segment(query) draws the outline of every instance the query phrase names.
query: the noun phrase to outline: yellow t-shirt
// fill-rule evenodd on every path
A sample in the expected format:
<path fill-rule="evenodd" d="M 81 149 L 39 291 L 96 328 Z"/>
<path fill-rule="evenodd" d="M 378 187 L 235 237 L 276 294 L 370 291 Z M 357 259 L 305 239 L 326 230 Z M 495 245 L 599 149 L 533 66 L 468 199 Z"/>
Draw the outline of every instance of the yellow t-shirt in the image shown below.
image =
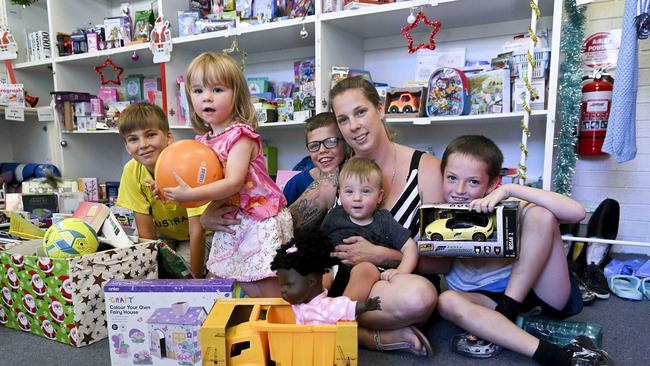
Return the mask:
<path fill-rule="evenodd" d="M 154 199 L 151 190 L 144 180 L 153 178 L 151 174 L 144 165 L 132 158 L 124 167 L 121 178 L 116 205 L 129 209 L 141 214 L 152 215 L 156 229 L 159 233 L 169 238 L 179 240 L 189 240 L 189 228 L 188 217 L 200 215 L 205 209 L 207 205 L 196 208 L 187 209 L 161 200 Z"/>

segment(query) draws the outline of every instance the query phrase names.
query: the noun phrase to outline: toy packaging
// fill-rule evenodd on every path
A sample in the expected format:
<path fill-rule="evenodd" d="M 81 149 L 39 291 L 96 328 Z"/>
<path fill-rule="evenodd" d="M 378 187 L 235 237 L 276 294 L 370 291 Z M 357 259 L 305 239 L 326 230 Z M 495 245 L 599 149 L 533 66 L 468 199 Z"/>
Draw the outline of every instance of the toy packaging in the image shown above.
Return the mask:
<path fill-rule="evenodd" d="M 18 106 L 25 107 L 24 90 L 23 84 L 0 84 L 0 105 L 11 106 Z"/>
<path fill-rule="evenodd" d="M 112 280 L 105 284 L 104 288 L 111 360 L 113 366 L 153 364 L 158 365 L 201 365 L 201 352 L 199 331 L 203 322 L 217 299 L 232 297 L 234 281 L 226 279 L 199 279 L 165 280 L 155 279 L 151 280 Z"/>
<path fill-rule="evenodd" d="M 385 106 L 385 113 L 394 117 L 423 117 L 426 115 L 423 106 L 425 105 L 426 97 L 426 88 L 422 87 L 417 87 L 415 88 L 390 88 L 387 90 Z"/>
<path fill-rule="evenodd" d="M 98 252 L 79 257 L 61 258 L 44 257 L 35 255 L 36 251 L 42 247 L 42 240 L 29 240 L 0 253 L 0 278 L 4 279 L 0 285 L 1 294 L 0 305 L 0 324 L 12 328 L 78 347 L 89 345 L 106 337 L 103 284 L 112 278 L 157 278 L 157 241 L 143 241 L 128 248 L 102 250 L 101 246 Z"/>
<path fill-rule="evenodd" d="M 469 81 L 471 101 L 471 115 L 478 114 L 505 113 L 510 112 L 510 69 L 498 69 L 496 70 L 485 71 L 469 75 L 467 77 Z"/>
<path fill-rule="evenodd" d="M 531 84 L 533 88 L 537 93 L 537 98 L 531 98 L 529 105 L 532 110 L 541 110 L 545 109 L 547 89 L 546 88 L 546 78 L 540 78 L 536 79 L 532 79 Z M 514 112 L 523 111 L 522 97 L 525 97 L 526 88 L 524 83 L 521 79 L 516 79 L 514 84 L 513 95 Z"/>
<path fill-rule="evenodd" d="M 426 112 L 429 117 L 448 115 L 467 115 L 470 111 L 469 84 L 467 78 L 463 72 L 453 68 L 443 67 L 435 70 L 431 75 L 428 83 L 426 105 Z"/>
<path fill-rule="evenodd" d="M 486 257 L 517 258 L 519 245 L 517 225 L 518 215 L 518 203 L 514 201 L 503 201 L 496 207 L 494 212 L 486 214 L 469 211 L 468 204 L 431 204 L 421 205 L 419 209 L 420 221 L 418 247 L 420 255 L 444 257 Z"/>

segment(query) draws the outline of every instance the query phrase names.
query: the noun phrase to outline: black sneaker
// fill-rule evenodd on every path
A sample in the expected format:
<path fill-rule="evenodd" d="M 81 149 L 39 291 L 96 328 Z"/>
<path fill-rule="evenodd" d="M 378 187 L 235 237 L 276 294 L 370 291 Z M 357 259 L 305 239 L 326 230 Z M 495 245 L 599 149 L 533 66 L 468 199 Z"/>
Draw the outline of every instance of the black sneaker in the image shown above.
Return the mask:
<path fill-rule="evenodd" d="M 614 365 L 613 361 L 609 356 L 606 351 L 597 349 L 591 340 L 585 336 L 578 336 L 571 340 L 569 344 L 566 345 L 561 349 L 571 355 L 571 366 L 603 366 Z"/>
<path fill-rule="evenodd" d="M 590 290 L 600 299 L 607 299 L 610 297 L 610 293 L 606 278 L 605 277 L 603 272 L 598 265 L 592 263 L 587 266 L 583 271 L 582 280 L 589 290 Z"/>
<path fill-rule="evenodd" d="M 591 291 L 588 287 L 584 282 L 583 280 L 576 276 L 579 291 L 580 291 L 582 299 L 584 305 L 589 305 L 593 304 L 596 298 L 596 296 L 595 292 Z"/>

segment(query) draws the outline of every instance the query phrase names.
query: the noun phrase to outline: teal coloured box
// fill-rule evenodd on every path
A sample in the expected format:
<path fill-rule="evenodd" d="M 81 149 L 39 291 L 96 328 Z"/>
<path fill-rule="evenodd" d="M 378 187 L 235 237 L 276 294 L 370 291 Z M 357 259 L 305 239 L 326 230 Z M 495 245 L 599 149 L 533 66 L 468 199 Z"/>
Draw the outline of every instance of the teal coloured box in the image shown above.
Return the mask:
<path fill-rule="evenodd" d="M 126 99 L 132 101 L 139 101 L 143 100 L 142 83 L 144 76 L 140 74 L 131 75 L 127 76 L 125 81 L 126 91 Z"/>

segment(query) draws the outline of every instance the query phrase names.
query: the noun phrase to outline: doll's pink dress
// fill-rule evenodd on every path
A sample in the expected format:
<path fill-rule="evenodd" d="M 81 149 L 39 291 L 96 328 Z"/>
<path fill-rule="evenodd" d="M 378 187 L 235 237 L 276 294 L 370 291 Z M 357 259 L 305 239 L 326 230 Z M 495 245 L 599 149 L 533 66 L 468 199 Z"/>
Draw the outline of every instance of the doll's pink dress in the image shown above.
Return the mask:
<path fill-rule="evenodd" d="M 327 297 L 327 289 L 313 299 L 309 303 L 297 304 L 291 305 L 295 315 L 297 324 L 335 324 L 340 320 L 355 320 L 356 312 L 356 302 L 344 296 L 334 297 L 336 298 Z"/>
<path fill-rule="evenodd" d="M 232 146 L 243 137 L 255 140 L 259 153 L 251 160 L 245 181 L 239 193 L 231 198 L 231 203 L 239 208 L 233 217 L 242 221 L 240 225 L 229 226 L 235 231 L 234 235 L 222 232 L 215 232 L 207 265 L 208 270 L 218 277 L 234 279 L 245 282 L 255 281 L 276 275 L 269 267 L 278 247 L 292 237 L 293 232 L 291 215 L 285 207 L 287 202 L 282 192 L 268 175 L 262 152 L 261 137 L 246 124 L 237 123 L 215 136 L 210 133 L 197 136 L 196 140 L 212 148 L 227 171 L 228 154 Z"/>

